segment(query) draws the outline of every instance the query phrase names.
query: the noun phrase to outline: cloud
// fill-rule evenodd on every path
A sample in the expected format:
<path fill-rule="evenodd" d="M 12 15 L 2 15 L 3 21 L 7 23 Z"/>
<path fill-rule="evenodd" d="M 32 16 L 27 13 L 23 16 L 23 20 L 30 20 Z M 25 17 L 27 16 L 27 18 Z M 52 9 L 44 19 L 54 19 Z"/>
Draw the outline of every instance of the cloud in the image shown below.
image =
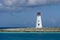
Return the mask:
<path fill-rule="evenodd" d="M 0 2 L 0 7 L 3 6 L 2 2 L 1 4 Z"/>
<path fill-rule="evenodd" d="M 27 4 L 31 5 L 35 5 L 36 4 L 36 0 L 28 0 Z"/>
<path fill-rule="evenodd" d="M 3 0 L 3 3 L 8 6 L 9 6 L 13 5 L 16 1 L 17 0 Z"/>
<path fill-rule="evenodd" d="M 52 4 L 50 3 L 55 4 L 59 2 L 60 2 L 60 0 L 28 0 L 27 4 L 30 5 L 41 5 Z"/>
<path fill-rule="evenodd" d="M 23 6 L 28 5 L 43 5 L 52 3 L 56 3 L 60 2 L 60 0 L 3 0 L 3 3 L 8 6 L 9 6 L 13 5 L 11 6 L 16 5 L 14 6 L 18 5 L 20 6 L 25 5 Z"/>
<path fill-rule="evenodd" d="M 27 7 L 36 5 L 40 5 L 41 7 L 41 5 L 52 4 L 50 3 L 55 4 L 59 2 L 60 2 L 60 0 L 2 0 L 0 4 L 0 8 L 1 7 L 9 9 L 14 9 L 18 8 L 16 9 L 20 8 L 21 10 L 22 7 L 26 7 L 27 5 Z"/>

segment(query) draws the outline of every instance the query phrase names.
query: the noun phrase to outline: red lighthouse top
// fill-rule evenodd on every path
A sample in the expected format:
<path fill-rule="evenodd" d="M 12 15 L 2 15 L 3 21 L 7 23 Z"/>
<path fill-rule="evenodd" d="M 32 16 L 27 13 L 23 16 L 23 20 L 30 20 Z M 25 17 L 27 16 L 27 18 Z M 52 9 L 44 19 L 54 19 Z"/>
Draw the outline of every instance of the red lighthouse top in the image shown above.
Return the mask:
<path fill-rule="evenodd" d="M 40 16 L 42 14 L 39 12 L 37 12 L 37 16 Z"/>

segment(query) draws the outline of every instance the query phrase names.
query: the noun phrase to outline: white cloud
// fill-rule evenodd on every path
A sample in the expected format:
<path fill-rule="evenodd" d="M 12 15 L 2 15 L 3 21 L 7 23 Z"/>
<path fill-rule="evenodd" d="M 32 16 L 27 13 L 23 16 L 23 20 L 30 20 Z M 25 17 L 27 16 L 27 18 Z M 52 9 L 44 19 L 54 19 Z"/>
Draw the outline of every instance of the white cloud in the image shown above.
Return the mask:
<path fill-rule="evenodd" d="M 28 0 L 28 4 L 33 5 L 37 4 L 36 3 L 36 0 Z"/>
<path fill-rule="evenodd" d="M 38 0 L 37 3 L 42 4 L 46 4 L 47 2 L 47 0 Z"/>
<path fill-rule="evenodd" d="M 44 5 L 50 3 L 56 3 L 60 2 L 60 0 L 3 0 L 4 4 L 8 6 L 9 6 L 13 5 L 11 6 L 16 5 L 20 5 L 18 6 L 25 5 Z"/>
<path fill-rule="evenodd" d="M 51 3 L 54 4 L 60 2 L 60 0 L 28 0 L 28 4 L 31 5 L 40 5 L 51 4 Z"/>
<path fill-rule="evenodd" d="M 35 5 L 43 5 L 52 3 L 56 3 L 60 2 L 60 0 L 3 0 L 2 4 L 1 2 L 0 5 L 1 6 L 5 8 L 6 7 L 8 9 L 17 9 L 15 8 L 19 9 L 16 7 L 20 6 L 18 7 L 23 6 L 24 6 L 24 7 L 32 5 L 32 6 Z"/>
<path fill-rule="evenodd" d="M 0 11 L 3 7 L 4 9 L 4 6 L 1 2 L 0 4 Z"/>
<path fill-rule="evenodd" d="M 10 6 L 17 2 L 17 0 L 4 0 L 4 4 L 8 6 Z"/>
<path fill-rule="evenodd" d="M 18 5 L 16 4 L 23 5 L 23 4 L 26 5 L 44 5 L 48 3 L 55 3 L 60 2 L 60 0 L 4 0 L 4 4 L 9 6 L 14 5 Z"/>
<path fill-rule="evenodd" d="M 4 4 L 0 3 L 0 7 L 4 6 L 2 5 Z"/>
<path fill-rule="evenodd" d="M 19 3 L 22 4 L 26 3 L 26 0 L 19 0 Z"/>

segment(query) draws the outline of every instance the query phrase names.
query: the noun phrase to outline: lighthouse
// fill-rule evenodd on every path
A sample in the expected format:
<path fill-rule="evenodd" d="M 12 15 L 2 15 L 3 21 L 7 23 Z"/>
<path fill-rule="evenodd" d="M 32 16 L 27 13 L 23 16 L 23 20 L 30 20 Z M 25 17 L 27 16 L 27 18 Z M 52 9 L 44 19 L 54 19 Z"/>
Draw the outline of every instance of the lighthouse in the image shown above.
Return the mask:
<path fill-rule="evenodd" d="M 36 28 L 42 28 L 42 25 L 41 14 L 40 12 L 37 12 L 37 17 L 36 24 Z"/>

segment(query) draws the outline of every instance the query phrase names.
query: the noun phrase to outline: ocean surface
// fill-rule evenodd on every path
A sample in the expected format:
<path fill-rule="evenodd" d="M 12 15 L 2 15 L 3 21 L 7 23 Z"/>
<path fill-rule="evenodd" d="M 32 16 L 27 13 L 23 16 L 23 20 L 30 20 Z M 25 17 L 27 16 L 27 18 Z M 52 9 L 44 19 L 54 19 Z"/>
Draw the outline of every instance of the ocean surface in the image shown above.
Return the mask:
<path fill-rule="evenodd" d="M 8 32 L 10 33 L 6 32 L 0 32 L 0 40 L 60 40 L 60 32 Z"/>

